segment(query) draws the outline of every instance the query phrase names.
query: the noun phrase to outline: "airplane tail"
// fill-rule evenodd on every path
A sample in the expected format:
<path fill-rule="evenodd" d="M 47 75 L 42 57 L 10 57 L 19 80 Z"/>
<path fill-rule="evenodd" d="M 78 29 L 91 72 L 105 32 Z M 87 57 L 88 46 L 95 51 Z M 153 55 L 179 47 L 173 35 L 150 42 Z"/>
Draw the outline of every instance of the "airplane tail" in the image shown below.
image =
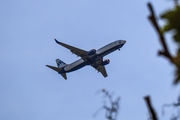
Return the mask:
<path fill-rule="evenodd" d="M 67 64 L 60 60 L 61 59 L 57 59 L 55 60 L 57 64 L 57 67 L 52 66 L 48 65 L 45 65 L 48 67 L 62 75 L 62 76 L 66 81 L 67 78 L 66 73 L 62 73 L 59 71 L 62 71 L 63 67 L 67 65 Z"/>
<path fill-rule="evenodd" d="M 56 59 L 56 61 L 58 68 L 60 68 L 65 66 L 68 65 L 59 59 Z"/>

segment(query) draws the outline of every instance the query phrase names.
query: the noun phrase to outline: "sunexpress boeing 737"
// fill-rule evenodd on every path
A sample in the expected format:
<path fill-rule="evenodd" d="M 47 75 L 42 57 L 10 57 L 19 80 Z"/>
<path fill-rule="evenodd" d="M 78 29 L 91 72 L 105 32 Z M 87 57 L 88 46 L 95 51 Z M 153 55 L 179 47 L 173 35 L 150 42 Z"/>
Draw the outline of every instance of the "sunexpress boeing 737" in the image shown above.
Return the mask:
<path fill-rule="evenodd" d="M 111 43 L 97 50 L 93 49 L 89 51 L 87 51 L 74 47 L 58 41 L 55 38 L 56 43 L 68 49 L 74 54 L 81 57 L 82 58 L 70 64 L 67 64 L 60 60 L 61 59 L 56 59 L 57 67 L 52 66 L 48 65 L 45 65 L 48 67 L 54 70 L 63 76 L 64 79 L 67 79 L 66 73 L 74 71 L 79 69 L 87 65 L 90 65 L 103 75 L 105 77 L 107 77 L 108 76 L 106 71 L 105 66 L 106 65 L 110 63 L 110 60 L 108 59 L 103 60 L 103 57 L 110 53 L 115 51 L 116 50 L 120 50 L 120 48 L 127 42 L 124 40 L 118 40 Z"/>

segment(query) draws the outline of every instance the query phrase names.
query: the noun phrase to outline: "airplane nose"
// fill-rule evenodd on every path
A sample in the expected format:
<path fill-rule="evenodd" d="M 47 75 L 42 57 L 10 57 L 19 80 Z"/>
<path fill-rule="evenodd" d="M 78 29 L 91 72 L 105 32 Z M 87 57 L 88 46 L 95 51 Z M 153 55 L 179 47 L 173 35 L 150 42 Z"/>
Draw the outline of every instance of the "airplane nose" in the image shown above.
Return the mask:
<path fill-rule="evenodd" d="M 119 42 L 121 48 L 126 42 L 126 40 L 121 40 Z"/>
<path fill-rule="evenodd" d="M 126 40 L 121 40 L 121 43 L 124 44 L 126 43 Z"/>

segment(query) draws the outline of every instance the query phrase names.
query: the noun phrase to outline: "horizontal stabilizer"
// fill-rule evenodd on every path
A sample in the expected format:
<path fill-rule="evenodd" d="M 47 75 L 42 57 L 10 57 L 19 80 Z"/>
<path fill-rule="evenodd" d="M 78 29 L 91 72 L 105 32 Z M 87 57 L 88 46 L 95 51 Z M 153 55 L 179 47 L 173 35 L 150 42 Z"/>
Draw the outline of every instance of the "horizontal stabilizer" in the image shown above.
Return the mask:
<path fill-rule="evenodd" d="M 58 68 L 53 66 L 47 65 L 46 66 L 48 67 L 56 71 L 56 72 L 60 72 L 62 69 L 63 68 Z"/>
<path fill-rule="evenodd" d="M 61 73 L 62 76 L 66 81 L 67 79 L 66 73 Z"/>
<path fill-rule="evenodd" d="M 62 69 L 63 68 L 58 68 L 53 66 L 47 65 L 46 66 L 59 73 Z M 67 80 L 67 78 L 66 73 L 60 73 L 65 80 Z"/>

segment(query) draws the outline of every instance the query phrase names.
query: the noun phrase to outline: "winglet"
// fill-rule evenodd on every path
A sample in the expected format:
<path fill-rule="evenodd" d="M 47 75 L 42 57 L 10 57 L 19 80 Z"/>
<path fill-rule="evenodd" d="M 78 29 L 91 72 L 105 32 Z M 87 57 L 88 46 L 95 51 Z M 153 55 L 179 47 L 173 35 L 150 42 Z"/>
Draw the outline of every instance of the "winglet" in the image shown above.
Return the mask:
<path fill-rule="evenodd" d="M 57 40 L 55 37 L 54 39 L 56 42 L 57 43 L 59 44 L 61 42 L 57 41 Z"/>

